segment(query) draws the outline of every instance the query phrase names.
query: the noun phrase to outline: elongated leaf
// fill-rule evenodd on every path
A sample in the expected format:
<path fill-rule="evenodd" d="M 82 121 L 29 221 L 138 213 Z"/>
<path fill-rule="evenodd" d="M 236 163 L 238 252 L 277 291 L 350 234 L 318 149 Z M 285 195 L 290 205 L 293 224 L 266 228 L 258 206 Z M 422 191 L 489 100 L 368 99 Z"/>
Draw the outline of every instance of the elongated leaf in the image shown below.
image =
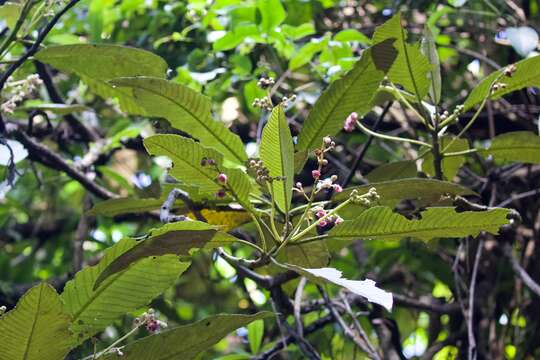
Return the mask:
<path fill-rule="evenodd" d="M 99 288 L 110 277 L 127 269 L 127 273 L 142 260 L 150 257 L 154 258 L 166 255 L 190 256 L 192 252 L 198 249 L 217 247 L 235 242 L 236 238 L 218 230 L 218 228 L 203 222 L 195 221 L 182 221 L 164 225 L 160 228 L 153 230 L 148 238 L 138 242 L 132 247 L 124 252 L 108 263 L 106 267 L 100 273 L 93 286 L 94 290 Z"/>
<path fill-rule="evenodd" d="M 161 134 L 149 137 L 144 140 L 144 144 L 148 152 L 152 155 L 169 157 L 173 162 L 173 167 L 169 170 L 169 174 L 184 183 L 193 186 L 198 186 L 201 193 L 216 193 L 221 187 L 216 180 L 219 173 L 215 167 L 222 168 L 223 160 L 223 156 L 213 149 L 205 147 L 193 140 L 176 135 Z M 247 174 L 239 169 L 227 169 L 222 170 L 228 177 L 228 182 L 227 184 L 243 207 L 247 209 L 250 205 L 249 200 L 249 194 L 252 189 L 252 184 Z M 204 165 L 204 159 L 210 159 L 215 161 L 216 166 Z"/>
<path fill-rule="evenodd" d="M 37 60 L 51 65 L 59 70 L 75 74 L 88 84 L 93 91 L 104 99 L 115 97 L 119 99 L 121 108 L 125 111 L 134 114 L 145 114 L 144 110 L 133 97 L 130 89 L 116 89 L 106 82 L 118 77 L 150 76 L 164 78 L 168 67 L 165 61 L 160 57 L 144 50 L 129 47 L 114 45 L 100 45 L 74 44 L 48 47 L 38 52 L 35 56 Z"/>
<path fill-rule="evenodd" d="M 492 73 L 481 81 L 472 91 L 467 98 L 464 104 L 464 111 L 468 110 L 482 102 L 484 98 L 489 96 L 490 99 L 497 99 L 504 95 L 526 87 L 540 87 L 540 56 L 539 55 L 519 61 L 515 64 L 516 70 L 511 77 L 504 77 L 499 81 L 507 86 L 489 94 L 489 89 L 492 83 L 500 74 L 504 70 L 500 70 Z"/>
<path fill-rule="evenodd" d="M 211 147 L 222 153 L 224 157 L 238 164 L 243 164 L 247 158 L 241 139 L 225 127 L 224 123 L 212 119 L 211 112 L 211 102 L 208 98 L 185 86 L 159 78 L 141 77 L 137 78 L 114 79 L 111 84 L 121 89 L 132 89 L 133 95 L 139 105 L 144 108 L 147 115 L 166 118 L 172 126 L 185 132 L 196 138 L 205 146 Z"/>
<path fill-rule="evenodd" d="M 37 110 L 48 111 L 55 114 L 61 115 L 65 115 L 73 113 L 87 111 L 91 109 L 86 106 L 79 104 L 69 104 L 47 103 L 39 104 L 27 106 L 20 108 L 23 110 Z"/>
<path fill-rule="evenodd" d="M 61 298 L 65 305 L 66 311 L 72 316 L 73 322 L 71 328 L 78 344 L 103 329 L 124 314 L 145 305 L 173 284 L 177 277 L 188 268 L 189 263 L 179 261 L 177 256 L 169 255 L 145 259 L 132 266 L 128 270 L 110 277 L 98 287 L 94 288 L 96 280 L 102 271 L 108 267 L 114 260 L 138 244 L 134 239 L 124 239 L 105 251 L 104 257 L 96 266 L 88 267 L 77 273 L 74 279 L 67 283 Z"/>
<path fill-rule="evenodd" d="M 406 90 L 422 98 L 427 94 L 430 83 L 428 79 L 428 73 L 431 71 L 432 67 L 427 57 L 422 54 L 419 44 L 411 44 L 407 43 L 407 31 L 401 26 L 401 14 L 398 13 L 389 20 L 377 28 L 373 36 L 373 43 L 376 44 L 389 39 L 396 39 L 394 45 L 398 51 L 398 55 L 393 64 L 388 74 L 389 79 L 394 83 L 402 85 Z"/>
<path fill-rule="evenodd" d="M 441 97 L 441 84 L 442 84 L 440 68 L 440 62 L 436 47 L 434 38 L 432 32 L 426 24 L 424 31 L 424 37 L 421 44 L 421 48 L 422 52 L 428 59 L 432 67 L 431 72 L 427 74 L 430 81 L 429 91 L 429 95 L 431 100 L 433 104 L 437 105 L 440 101 Z"/>
<path fill-rule="evenodd" d="M 334 201 L 342 201 L 347 199 L 353 189 L 357 190 L 359 194 L 366 194 L 371 187 L 375 188 L 380 198 L 380 204 L 387 206 L 394 206 L 403 200 L 417 200 L 424 206 L 439 201 L 441 197 L 461 195 L 475 195 L 475 192 L 460 185 L 449 182 L 434 179 L 414 178 L 378 182 L 347 189 L 341 193 L 335 194 Z"/>
<path fill-rule="evenodd" d="M 503 134 L 498 136 L 493 139 L 491 144 L 488 149 L 479 151 L 485 156 L 492 155 L 496 161 L 501 162 L 508 161 L 512 161 L 528 163 L 540 163 L 540 136 L 528 131 L 517 131 Z"/>
<path fill-rule="evenodd" d="M 323 137 L 328 135 L 333 136 L 341 129 L 347 116 L 353 111 L 362 116 L 371 109 L 371 100 L 385 75 L 392 65 L 397 55 L 396 51 L 392 44 L 394 40 L 389 39 L 364 51 L 360 59 L 351 70 L 342 78 L 332 83 L 329 87 L 320 97 L 306 119 L 302 130 L 299 136 L 297 150 L 302 151 L 310 151 L 321 145 Z"/>
<path fill-rule="evenodd" d="M 371 183 L 392 180 L 407 178 L 413 178 L 417 176 L 417 168 L 415 162 L 416 161 L 406 160 L 404 161 L 400 161 L 384 164 L 379 166 L 370 172 L 365 176 L 369 181 Z"/>
<path fill-rule="evenodd" d="M 260 312 L 253 315 L 222 314 L 209 317 L 192 324 L 179 327 L 146 337 L 128 345 L 122 349 L 124 356 L 120 359 L 125 360 L 164 360 L 177 359 L 188 360 L 193 359 L 200 353 L 210 348 L 228 334 L 233 331 L 241 327 L 246 326 L 253 321 L 273 316 L 272 312 Z M 117 359 L 117 356 L 111 354 L 103 359 L 108 360 Z"/>
<path fill-rule="evenodd" d="M 358 280 L 350 280 L 342 277 L 342 272 L 334 268 L 303 268 L 291 265 L 287 265 L 288 267 L 318 284 L 324 284 L 325 282 L 329 282 L 341 286 L 358 295 L 365 297 L 369 301 L 384 306 L 387 310 L 391 311 L 393 300 L 392 294 L 381 289 L 375 286 L 376 284 L 374 281 L 369 279 L 360 281 Z"/>
<path fill-rule="evenodd" d="M 248 332 L 248 340 L 250 348 L 252 354 L 258 354 L 262 341 L 264 334 L 264 319 L 260 319 L 252 322 L 247 326 Z"/>
<path fill-rule="evenodd" d="M 15 309 L 0 317 L 0 360 L 52 360 L 63 359 L 67 354 L 72 343 L 72 336 L 69 328 L 71 321 L 70 316 L 63 311 L 60 299 L 54 288 L 47 284 L 42 283 L 27 291 L 19 301 Z"/>
<path fill-rule="evenodd" d="M 471 236 L 476 236 L 482 231 L 497 234 L 500 227 L 509 223 L 507 216 L 510 210 L 502 208 L 479 212 L 470 211 L 457 213 L 453 207 L 439 207 L 429 208 L 421 214 L 421 219 L 415 220 L 410 220 L 394 212 L 388 207 L 379 206 L 368 209 L 359 215 L 355 220 L 347 221 L 335 227 L 329 232 L 329 236 L 345 239 L 352 239 L 356 238 L 371 239 L 397 240 L 407 237 L 417 238 L 421 240 L 429 240 L 433 238 L 447 238 Z"/>
<path fill-rule="evenodd" d="M 120 214 L 133 213 L 139 213 L 159 209 L 165 199 L 151 198 L 119 198 L 117 199 L 111 199 L 97 203 L 92 209 L 88 211 L 88 215 L 94 216 L 99 215 L 110 217 L 113 217 Z"/>
<path fill-rule="evenodd" d="M 284 212 L 288 212 L 291 202 L 294 177 L 294 147 L 290 130 L 282 106 L 278 105 L 273 110 L 269 120 L 263 131 L 262 136 L 260 153 L 261 159 L 269 171 L 271 177 L 281 177 L 285 180 L 274 180 L 271 185 L 273 189 L 274 200 L 278 207 Z"/>

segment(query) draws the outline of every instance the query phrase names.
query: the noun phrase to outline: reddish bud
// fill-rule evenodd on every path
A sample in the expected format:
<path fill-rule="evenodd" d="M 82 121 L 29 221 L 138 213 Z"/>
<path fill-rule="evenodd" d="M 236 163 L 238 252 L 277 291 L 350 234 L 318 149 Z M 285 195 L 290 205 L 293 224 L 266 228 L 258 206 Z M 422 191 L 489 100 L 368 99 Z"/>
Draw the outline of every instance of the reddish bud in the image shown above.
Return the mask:
<path fill-rule="evenodd" d="M 318 225 L 320 227 L 326 227 L 328 224 L 329 223 L 325 220 L 323 220 L 319 222 Z"/>
<path fill-rule="evenodd" d="M 334 183 L 333 188 L 336 193 L 339 193 L 343 191 L 343 189 L 340 185 L 336 184 L 335 185 Z"/>
<path fill-rule="evenodd" d="M 321 174 L 322 173 L 318 170 L 313 170 L 312 172 L 312 176 L 315 180 L 316 179 L 320 178 Z"/>
<path fill-rule="evenodd" d="M 217 177 L 217 179 L 218 183 L 222 184 L 226 184 L 228 179 L 227 175 L 223 173 L 220 173 Z"/>
<path fill-rule="evenodd" d="M 227 195 L 226 194 L 225 190 L 221 189 L 217 191 L 215 195 L 218 198 L 223 198 Z"/>
<path fill-rule="evenodd" d="M 320 210 L 316 212 L 316 216 L 319 218 L 323 217 L 327 214 L 325 210 Z"/>

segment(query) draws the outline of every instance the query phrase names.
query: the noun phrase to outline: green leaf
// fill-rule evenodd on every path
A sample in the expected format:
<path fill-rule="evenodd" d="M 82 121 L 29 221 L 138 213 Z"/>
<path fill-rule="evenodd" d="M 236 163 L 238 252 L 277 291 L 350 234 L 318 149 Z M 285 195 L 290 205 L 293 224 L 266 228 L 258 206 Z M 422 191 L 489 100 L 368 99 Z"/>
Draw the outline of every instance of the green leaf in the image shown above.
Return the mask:
<path fill-rule="evenodd" d="M 264 319 L 259 319 L 252 322 L 247 326 L 248 332 L 248 340 L 250 348 L 252 354 L 258 354 L 262 341 L 264 334 Z"/>
<path fill-rule="evenodd" d="M 343 42 L 356 41 L 364 45 L 371 45 L 371 40 L 365 35 L 359 31 L 355 29 L 347 29 L 339 31 L 333 38 L 336 41 Z"/>
<path fill-rule="evenodd" d="M 507 86 L 496 91 L 494 91 L 490 96 L 489 89 L 493 81 L 499 76 L 504 69 L 492 73 L 481 81 L 472 91 L 467 98 L 464 104 L 464 111 L 467 111 L 476 105 L 481 103 L 485 97 L 489 97 L 489 99 L 497 99 L 504 95 L 526 87 L 540 87 L 540 56 L 538 55 L 520 61 L 515 64 L 516 70 L 511 77 L 504 77 L 499 81 Z"/>
<path fill-rule="evenodd" d="M 331 257 L 325 242 L 321 241 L 317 241 L 315 242 L 307 243 L 303 244 L 289 243 L 282 252 L 281 251 L 278 257 L 278 261 L 303 267 L 323 267 L 329 264 Z"/>
<path fill-rule="evenodd" d="M 342 192 L 335 195 L 333 200 L 340 202 L 345 200 L 350 197 L 350 193 L 355 189 L 360 195 L 367 193 L 370 188 L 375 188 L 380 198 L 379 202 L 381 205 L 393 207 L 403 200 L 417 200 L 423 206 L 437 202 L 443 197 L 462 195 L 475 195 L 475 192 L 460 185 L 449 182 L 434 179 L 414 178 L 402 179 L 371 183 L 367 185 L 349 188 Z"/>
<path fill-rule="evenodd" d="M 346 118 L 351 112 L 356 111 L 360 116 L 371 110 L 371 100 L 386 72 L 391 66 L 396 56 L 396 52 L 392 45 L 392 39 L 376 45 L 364 51 L 360 59 L 351 70 L 342 78 L 332 83 L 329 87 L 320 97 L 306 119 L 302 130 L 298 138 L 298 151 L 310 151 L 321 145 L 323 137 L 328 135 L 333 136 L 341 129 Z"/>
<path fill-rule="evenodd" d="M 282 31 L 284 35 L 294 40 L 298 40 L 309 35 L 315 34 L 316 31 L 313 23 L 309 22 L 310 23 L 305 23 L 298 26 L 292 26 L 286 24 L 282 26 Z"/>
<path fill-rule="evenodd" d="M 20 15 L 22 7 L 21 4 L 10 2 L 8 2 L 1 6 L 0 7 L 0 18 L 5 21 L 8 28 L 13 29 Z"/>
<path fill-rule="evenodd" d="M 284 180 L 274 180 L 271 184 L 273 190 L 274 200 L 277 205 L 284 213 L 288 213 L 291 202 L 294 177 L 294 147 L 292 137 L 284 112 L 282 105 L 277 105 L 272 112 L 270 118 L 263 131 L 261 141 L 260 156 L 271 177 L 284 177 Z"/>
<path fill-rule="evenodd" d="M 469 211 L 457 213 L 453 207 L 439 207 L 429 208 L 421 214 L 421 219 L 415 220 L 410 220 L 403 216 L 393 212 L 390 207 L 377 206 L 364 211 L 355 220 L 345 221 L 328 232 L 330 236 L 340 238 L 345 240 L 358 238 L 367 239 L 398 240 L 407 237 L 411 237 L 423 240 L 429 240 L 435 238 L 449 238 L 471 236 L 476 236 L 482 231 L 497 234 L 500 227 L 509 223 L 507 216 L 511 211 L 501 208 L 485 211 L 479 211 L 475 212 Z"/>
<path fill-rule="evenodd" d="M 120 198 L 116 199 L 111 199 L 97 203 L 94 207 L 87 212 L 88 215 L 95 216 L 99 215 L 103 216 L 112 217 L 122 214 L 134 213 L 138 213 L 150 211 L 160 208 L 164 201 L 164 199 L 152 198 Z"/>
<path fill-rule="evenodd" d="M 74 279 L 68 282 L 61 296 L 66 311 L 72 316 L 73 322 L 71 327 L 76 341 L 80 343 L 102 330 L 124 314 L 135 310 L 145 305 L 173 284 L 180 274 L 188 268 L 189 263 L 179 261 L 177 256 L 170 255 L 144 259 L 123 272 L 110 277 L 96 288 L 93 288 L 97 278 L 114 260 L 140 243 L 132 239 L 124 239 L 105 251 L 104 257 L 97 265 L 85 268 L 76 274 Z"/>
<path fill-rule="evenodd" d="M 342 272 L 333 268 L 304 268 L 288 264 L 286 264 L 287 267 L 317 284 L 323 285 L 326 283 L 330 283 L 341 286 L 356 294 L 364 297 L 369 301 L 385 307 L 390 312 L 393 304 L 393 298 L 392 294 L 376 287 L 374 281 L 369 279 L 360 281 L 356 280 L 350 280 L 342 277 Z"/>
<path fill-rule="evenodd" d="M 152 230 L 148 238 L 138 242 L 132 247 L 118 256 L 106 265 L 93 285 L 94 290 L 99 288 L 108 278 L 115 274 L 121 275 L 124 270 L 128 272 L 137 265 L 140 260 L 151 257 L 155 259 L 165 255 L 174 255 L 188 257 L 195 250 L 206 248 L 213 248 L 233 243 L 237 239 L 226 233 L 219 231 L 218 227 L 210 225 L 206 223 L 197 221 L 179 221 L 181 222 L 170 223 L 165 225 L 160 228 Z"/>
<path fill-rule="evenodd" d="M 394 45 L 398 51 L 398 55 L 391 68 L 388 74 L 389 79 L 394 83 L 402 85 L 407 90 L 423 99 L 427 93 L 429 88 L 428 73 L 431 71 L 432 67 L 427 57 L 423 55 L 418 44 L 411 44 L 407 43 L 407 31 L 401 26 L 401 14 L 399 12 L 389 20 L 377 28 L 373 36 L 373 43 L 376 44 L 389 39 L 395 39 Z"/>
<path fill-rule="evenodd" d="M 221 168 L 223 163 L 223 156 L 213 149 L 205 147 L 191 139 L 185 138 L 177 135 L 163 134 L 148 137 L 144 140 L 144 144 L 148 152 L 152 155 L 169 157 L 173 162 L 173 167 L 169 170 L 169 174 L 182 182 L 191 186 L 198 186 L 201 193 L 216 193 L 221 187 L 216 180 L 219 173 L 215 167 Z M 252 185 L 250 179 L 246 173 L 239 169 L 228 169 L 219 169 L 228 176 L 228 181 L 227 186 L 231 188 L 235 196 L 242 206 L 246 209 L 250 207 L 249 199 L 249 195 Z M 215 160 L 216 166 L 207 165 L 203 167 L 202 162 L 204 158 Z"/>
<path fill-rule="evenodd" d="M 440 68 L 440 62 L 434 38 L 432 33 L 427 24 L 424 29 L 424 37 L 421 43 L 421 49 L 423 54 L 427 57 L 429 61 L 432 66 L 431 72 L 427 74 L 430 81 L 429 91 L 429 95 L 431 100 L 434 105 L 436 105 L 440 102 L 441 96 L 441 84 L 442 84 Z"/>
<path fill-rule="evenodd" d="M 497 162 L 504 162 L 511 161 L 527 163 L 540 163 L 540 136 L 528 131 L 517 131 L 507 133 L 497 136 L 492 140 L 491 144 L 487 149 L 478 151 L 485 156 L 492 155 Z"/>
<path fill-rule="evenodd" d="M 221 153 L 228 159 L 238 164 L 243 164 L 247 159 L 243 144 L 240 138 L 229 130 L 222 122 L 212 119 L 211 112 L 211 102 L 208 98 L 185 86 L 159 78 L 141 77 L 137 78 L 131 78 L 115 79 L 110 83 L 120 88 L 128 88 L 132 89 L 134 97 L 139 105 L 144 108 L 148 115 L 166 118 L 172 126 L 189 134 L 198 139 L 203 145 L 214 148 Z"/>
<path fill-rule="evenodd" d="M 325 49 L 331 37 L 325 36 L 321 38 L 313 38 L 307 43 L 300 48 L 290 60 L 288 66 L 289 70 L 295 70 L 310 62 L 315 54 Z"/>
<path fill-rule="evenodd" d="M 25 106 L 19 109 L 26 110 L 35 110 L 48 111 L 54 114 L 61 115 L 66 115 L 79 112 L 87 111 L 92 110 L 88 107 L 80 104 L 68 104 L 44 103 L 40 104 Z"/>
<path fill-rule="evenodd" d="M 406 160 L 404 161 L 400 161 L 384 164 L 379 166 L 367 174 L 365 178 L 369 180 L 370 183 L 392 180 L 407 178 L 413 178 L 417 176 L 417 168 L 415 162 L 416 161 Z"/>
<path fill-rule="evenodd" d="M 116 89 L 106 82 L 115 78 L 123 77 L 142 76 L 165 77 L 168 66 L 162 58 L 154 54 L 144 50 L 129 47 L 113 45 L 99 45 L 77 44 L 73 45 L 50 46 L 40 51 L 34 56 L 38 60 L 48 64 L 62 71 L 73 73 L 80 77 L 95 93 L 105 99 L 117 97 L 123 110 L 133 114 L 144 114 L 144 110 L 132 96 L 131 89 Z"/>
<path fill-rule="evenodd" d="M 261 22 L 260 27 L 263 33 L 268 34 L 272 32 L 285 20 L 286 16 L 285 10 L 280 0 L 257 0 L 257 6 L 260 12 L 261 16 Z"/>
<path fill-rule="evenodd" d="M 466 160 L 466 155 L 443 157 L 441 164 L 442 171 L 445 178 L 450 180 L 454 178 L 459 170 Z M 445 152 L 446 153 L 465 151 L 470 148 L 467 139 L 456 139 Z M 430 176 L 435 176 L 435 172 L 432 153 L 428 152 L 424 157 L 422 164 L 422 170 Z M 440 146 L 441 151 L 451 142 L 453 138 L 449 136 L 441 137 Z"/>
<path fill-rule="evenodd" d="M 63 311 L 62 304 L 58 295 L 53 287 L 45 283 L 41 283 L 28 290 L 21 298 L 14 309 L 0 317 L 0 360 L 52 360 L 63 359 L 67 354 L 72 344 L 72 336 L 69 328 L 71 321 L 70 316 Z"/>
<path fill-rule="evenodd" d="M 247 325 L 253 321 L 273 316 L 272 312 L 260 312 L 253 315 L 222 314 L 209 317 L 192 324 L 182 326 L 149 336 L 129 344 L 122 349 L 123 355 L 122 360 L 163 360 L 178 359 L 187 360 L 194 359 L 200 353 L 209 349 L 229 333 L 239 328 Z M 103 359 L 110 360 L 117 359 L 117 355 L 111 354 Z"/>

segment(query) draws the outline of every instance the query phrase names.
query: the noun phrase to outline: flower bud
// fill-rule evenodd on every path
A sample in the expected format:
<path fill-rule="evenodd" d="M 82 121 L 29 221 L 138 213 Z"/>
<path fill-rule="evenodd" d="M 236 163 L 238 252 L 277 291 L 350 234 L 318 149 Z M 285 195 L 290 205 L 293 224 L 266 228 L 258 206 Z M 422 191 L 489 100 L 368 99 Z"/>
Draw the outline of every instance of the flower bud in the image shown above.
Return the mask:
<path fill-rule="evenodd" d="M 220 173 L 217 177 L 218 184 L 219 183 L 223 185 L 227 183 L 228 178 L 226 174 L 222 173 Z"/>
<path fill-rule="evenodd" d="M 316 179 L 320 178 L 321 174 L 322 173 L 318 170 L 313 170 L 312 172 L 312 176 L 315 180 Z"/>

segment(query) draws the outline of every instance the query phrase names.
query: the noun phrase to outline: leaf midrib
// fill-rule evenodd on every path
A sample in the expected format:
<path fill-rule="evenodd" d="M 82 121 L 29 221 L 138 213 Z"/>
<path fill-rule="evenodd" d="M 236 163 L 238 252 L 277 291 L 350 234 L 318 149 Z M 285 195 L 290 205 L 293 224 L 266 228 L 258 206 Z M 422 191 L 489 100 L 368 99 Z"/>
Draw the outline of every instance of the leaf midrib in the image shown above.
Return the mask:
<path fill-rule="evenodd" d="M 23 359 L 28 359 L 28 355 L 30 347 L 31 341 L 33 337 L 35 331 L 35 327 L 37 322 L 38 315 L 40 312 L 42 294 L 44 286 L 45 285 L 41 285 L 39 288 L 39 293 L 36 311 L 34 313 L 34 317 L 30 331 L 30 333 L 27 339 Z"/>

